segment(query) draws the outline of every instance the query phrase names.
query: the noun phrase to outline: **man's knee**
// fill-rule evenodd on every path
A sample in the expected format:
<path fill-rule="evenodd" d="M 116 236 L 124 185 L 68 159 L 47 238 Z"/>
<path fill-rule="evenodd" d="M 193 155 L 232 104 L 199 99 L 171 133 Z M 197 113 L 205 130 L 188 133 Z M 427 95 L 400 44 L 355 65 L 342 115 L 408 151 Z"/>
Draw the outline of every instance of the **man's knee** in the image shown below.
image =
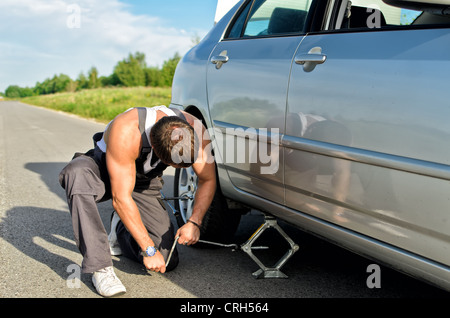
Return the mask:
<path fill-rule="evenodd" d="M 74 159 L 68 163 L 62 170 L 59 175 L 59 182 L 61 186 L 65 189 L 66 189 L 68 184 L 73 183 L 75 179 L 76 181 L 77 176 L 82 174 L 85 169 L 85 165 L 81 164 L 82 160 Z"/>
<path fill-rule="evenodd" d="M 83 155 L 72 160 L 67 166 L 63 168 L 59 175 L 59 183 L 66 191 L 67 195 L 82 194 L 103 195 L 105 191 L 105 187 L 100 175 L 99 169 L 95 162 L 90 158 Z"/>

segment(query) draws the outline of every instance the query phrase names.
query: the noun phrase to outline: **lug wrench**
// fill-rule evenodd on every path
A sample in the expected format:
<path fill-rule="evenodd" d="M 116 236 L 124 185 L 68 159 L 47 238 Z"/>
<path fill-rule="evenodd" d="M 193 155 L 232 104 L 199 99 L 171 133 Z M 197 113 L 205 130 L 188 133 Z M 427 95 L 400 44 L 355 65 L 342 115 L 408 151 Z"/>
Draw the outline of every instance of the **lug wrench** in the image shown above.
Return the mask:
<path fill-rule="evenodd" d="M 299 250 L 299 246 L 295 243 L 292 240 L 281 228 L 277 223 L 276 219 L 273 216 L 265 215 L 264 222 L 248 240 L 243 245 L 231 244 L 225 244 L 201 240 L 197 241 L 199 242 L 228 248 L 232 248 L 232 251 L 241 250 L 248 254 L 252 259 L 261 268 L 252 274 L 256 278 L 288 278 L 281 270 L 285 263 Z M 276 263 L 274 267 L 266 267 L 252 252 L 252 250 L 261 249 L 268 249 L 268 247 L 262 246 L 251 246 L 255 241 L 263 232 L 269 228 L 273 228 L 278 231 L 281 236 L 285 239 L 290 246 L 290 248 L 282 258 Z M 193 196 L 166 197 L 161 193 L 162 199 L 166 201 L 171 200 L 192 200 Z M 170 261 L 171 257 L 180 236 L 177 236 L 173 244 L 168 258 L 166 264 L 166 268 Z M 173 210 L 174 214 L 179 213 L 171 204 L 167 202 L 170 208 Z"/>
<path fill-rule="evenodd" d="M 198 242 L 201 243 L 213 245 L 228 248 L 232 248 L 232 252 L 242 249 L 242 247 L 237 244 L 231 243 L 233 244 L 226 244 L 214 242 L 199 239 Z M 175 240 L 173 244 L 167 260 L 166 263 L 166 267 L 167 267 L 170 261 L 173 252 L 180 236 L 176 236 Z M 251 249 L 268 249 L 268 247 L 266 246 L 252 246 Z"/>
<path fill-rule="evenodd" d="M 162 196 L 162 200 L 167 200 L 165 201 L 170 200 L 192 200 L 193 198 L 192 196 L 182 195 L 184 196 L 172 197 L 166 197 Z"/>

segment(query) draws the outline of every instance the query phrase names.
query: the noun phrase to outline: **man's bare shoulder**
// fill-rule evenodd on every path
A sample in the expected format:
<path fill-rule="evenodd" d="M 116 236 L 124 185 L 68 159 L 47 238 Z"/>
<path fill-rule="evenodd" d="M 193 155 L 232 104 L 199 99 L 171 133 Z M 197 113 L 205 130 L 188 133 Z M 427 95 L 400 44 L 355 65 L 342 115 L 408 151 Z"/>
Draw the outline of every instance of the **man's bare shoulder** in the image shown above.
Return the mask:
<path fill-rule="evenodd" d="M 132 152 L 129 154 L 138 154 L 141 146 L 141 138 L 139 128 L 139 124 L 138 113 L 136 109 L 132 109 L 115 117 L 115 118 L 111 123 L 105 133 L 105 141 L 107 145 L 107 149 L 111 152 L 117 153 L 124 152 Z"/>

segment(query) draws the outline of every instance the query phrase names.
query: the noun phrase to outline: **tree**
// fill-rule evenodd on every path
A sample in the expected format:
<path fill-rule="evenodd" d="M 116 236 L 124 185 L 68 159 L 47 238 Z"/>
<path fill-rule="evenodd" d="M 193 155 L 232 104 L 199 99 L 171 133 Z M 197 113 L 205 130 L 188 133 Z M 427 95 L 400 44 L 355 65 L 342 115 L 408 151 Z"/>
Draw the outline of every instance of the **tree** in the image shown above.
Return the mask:
<path fill-rule="evenodd" d="M 101 86 L 101 83 L 98 78 L 98 73 L 97 69 L 93 66 L 88 72 L 88 79 L 87 88 L 96 88 Z"/>
<path fill-rule="evenodd" d="M 21 88 L 20 95 L 20 97 L 26 97 L 33 96 L 34 94 L 33 89 L 28 87 L 24 87 L 26 88 Z"/>
<path fill-rule="evenodd" d="M 102 87 L 115 86 L 121 85 L 120 84 L 120 82 L 116 74 L 114 73 L 109 76 L 101 76 L 99 79 L 100 82 Z"/>
<path fill-rule="evenodd" d="M 174 57 L 164 62 L 161 72 L 162 82 L 162 86 L 171 86 L 172 84 L 173 78 L 175 73 L 176 67 L 181 58 L 181 56 L 177 53 L 175 53 Z"/>
<path fill-rule="evenodd" d="M 121 85 L 129 87 L 136 86 L 145 86 L 145 74 L 144 70 L 145 64 L 145 54 L 137 52 L 134 56 L 131 53 L 128 58 L 123 60 L 119 62 L 114 69 L 114 73 L 117 77 Z"/>
<path fill-rule="evenodd" d="M 20 98 L 20 87 L 16 85 L 9 85 L 5 91 L 5 96 L 9 98 Z"/>
<path fill-rule="evenodd" d="M 154 87 L 161 86 L 163 85 L 162 80 L 161 71 L 156 67 L 150 67 L 145 69 L 145 85 L 148 86 Z"/>
<path fill-rule="evenodd" d="M 192 47 L 193 47 L 200 43 L 201 42 L 201 38 L 196 32 L 195 35 L 192 37 L 191 38 Z"/>
<path fill-rule="evenodd" d="M 84 89 L 112 86 L 150 86 L 154 87 L 163 86 L 171 86 L 177 65 L 182 57 L 176 52 L 173 57 L 163 63 L 162 68 L 154 67 L 147 67 L 144 53 L 137 52 L 133 55 L 131 52 L 128 57 L 118 62 L 110 76 L 98 76 L 98 70 L 93 66 L 88 70 L 87 77 L 82 71 L 74 82 L 69 76 L 63 74 L 55 75 L 51 78 L 47 78 L 42 82 L 37 82 L 34 88 L 22 88 L 16 85 L 12 85 L 7 88 L 4 95 L 11 98 L 18 98 L 27 96 L 47 94 L 52 94 L 65 91 L 72 92 Z M 199 41 L 199 37 L 193 39 L 194 43 Z"/>
<path fill-rule="evenodd" d="M 9 98 L 18 98 L 32 96 L 34 95 L 33 89 L 28 87 L 22 88 L 16 85 L 9 85 L 5 91 L 5 96 Z"/>
<path fill-rule="evenodd" d="M 41 95 L 42 94 L 52 94 L 69 90 L 72 88 L 72 82 L 73 82 L 69 76 L 64 74 L 54 75 L 52 79 L 48 78 L 41 83 L 37 82 L 37 83 L 33 90 L 35 94 Z"/>
<path fill-rule="evenodd" d="M 58 76 L 55 75 L 52 80 L 53 87 L 53 91 L 52 93 L 64 92 L 72 80 L 71 80 L 69 76 L 64 74 L 61 74 Z"/>
<path fill-rule="evenodd" d="M 77 90 L 87 89 L 89 84 L 88 80 L 84 74 L 85 73 L 81 72 L 78 77 L 76 81 L 77 83 Z"/>
<path fill-rule="evenodd" d="M 136 52 L 134 57 L 137 61 L 142 69 L 145 69 L 147 66 L 145 60 L 145 54 L 140 52 Z"/>
<path fill-rule="evenodd" d="M 69 92 L 73 92 L 77 91 L 78 82 L 76 81 L 70 80 L 69 84 L 66 87 L 65 91 Z"/>

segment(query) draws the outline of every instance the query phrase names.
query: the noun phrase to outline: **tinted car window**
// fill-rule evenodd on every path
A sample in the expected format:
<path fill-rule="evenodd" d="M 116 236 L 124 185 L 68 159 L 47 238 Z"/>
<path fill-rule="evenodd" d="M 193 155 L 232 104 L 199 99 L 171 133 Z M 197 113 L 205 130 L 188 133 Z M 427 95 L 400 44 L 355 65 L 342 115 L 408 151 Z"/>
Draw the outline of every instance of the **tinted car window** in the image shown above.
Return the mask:
<path fill-rule="evenodd" d="M 311 4 L 312 0 L 255 0 L 249 2 L 245 8 L 236 19 L 232 28 L 228 35 L 228 38 L 250 37 L 269 36 L 288 34 L 297 34 L 303 32 L 306 20 L 307 14 Z"/>
<path fill-rule="evenodd" d="M 373 30 L 397 28 L 399 27 L 406 28 L 412 28 L 427 25 L 446 25 L 450 24 L 450 18 L 447 16 L 437 15 L 420 11 L 391 6 L 385 3 L 381 0 L 353 0 L 348 2 L 346 7 L 341 7 L 341 11 L 338 17 L 335 25 L 335 29 L 346 30 Z"/>
<path fill-rule="evenodd" d="M 237 19 L 235 20 L 234 24 L 229 33 L 227 37 L 228 38 L 239 38 L 241 35 L 243 28 L 245 24 L 248 13 L 252 3 L 252 1 L 250 1 L 242 11 L 239 15 Z"/>

